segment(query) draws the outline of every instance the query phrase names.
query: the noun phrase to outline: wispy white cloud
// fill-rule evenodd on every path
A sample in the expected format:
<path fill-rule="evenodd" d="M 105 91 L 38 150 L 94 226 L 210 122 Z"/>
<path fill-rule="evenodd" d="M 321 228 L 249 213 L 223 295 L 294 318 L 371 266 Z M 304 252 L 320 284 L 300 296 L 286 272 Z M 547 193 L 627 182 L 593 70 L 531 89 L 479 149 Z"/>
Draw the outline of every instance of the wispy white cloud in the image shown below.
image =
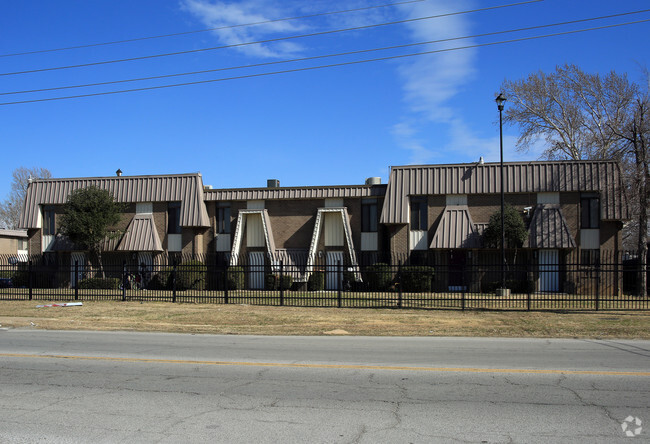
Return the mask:
<path fill-rule="evenodd" d="M 409 163 L 436 162 L 441 156 L 437 153 L 444 147 L 433 145 L 437 142 L 431 141 L 425 147 L 425 143 L 418 134 L 434 124 L 449 125 L 449 137 L 467 137 L 466 133 L 454 131 L 461 123 L 450 103 L 454 97 L 475 75 L 475 58 L 476 54 L 474 50 L 460 50 L 421 56 L 402 62 L 397 70 L 402 83 L 404 101 L 407 112 L 393 129 L 393 134 L 398 145 L 411 153 Z M 430 41 L 465 35 L 469 33 L 470 25 L 465 16 L 458 15 L 422 21 L 413 22 L 406 25 L 413 41 Z M 469 8 L 471 3 L 467 1 L 448 2 L 443 0 L 432 0 L 428 2 L 402 6 L 399 10 L 409 18 L 442 14 Z M 445 49 L 455 46 L 453 42 L 430 45 L 426 50 Z M 399 131 L 400 127 L 408 127 L 410 132 Z M 460 145 L 460 139 L 453 139 Z"/>
<path fill-rule="evenodd" d="M 461 50 L 422 56 L 403 62 L 398 70 L 404 84 L 405 99 L 411 111 L 424 115 L 432 121 L 443 121 L 451 114 L 446 104 L 475 73 L 474 62 L 476 50 Z M 414 41 L 428 41 L 468 35 L 470 26 L 465 16 L 457 15 L 421 21 L 412 22 L 406 25 Z M 401 7 L 407 18 L 412 18 L 442 14 L 469 8 L 469 3 L 465 1 L 448 2 L 443 0 L 435 0 Z M 452 41 L 428 46 L 426 50 L 446 49 L 458 45 Z"/>
<path fill-rule="evenodd" d="M 292 9 L 282 3 L 271 0 L 245 0 L 233 2 L 204 0 L 181 0 L 181 7 L 199 19 L 205 26 L 213 28 L 269 21 L 292 16 Z M 223 44 L 234 45 L 271 38 L 276 35 L 294 33 L 305 30 L 298 22 L 290 21 L 277 21 L 253 26 L 237 27 L 215 30 L 214 33 Z M 251 56 L 270 58 L 281 58 L 296 55 L 304 49 L 299 43 L 288 41 L 270 43 L 240 46 L 236 49 Z"/>

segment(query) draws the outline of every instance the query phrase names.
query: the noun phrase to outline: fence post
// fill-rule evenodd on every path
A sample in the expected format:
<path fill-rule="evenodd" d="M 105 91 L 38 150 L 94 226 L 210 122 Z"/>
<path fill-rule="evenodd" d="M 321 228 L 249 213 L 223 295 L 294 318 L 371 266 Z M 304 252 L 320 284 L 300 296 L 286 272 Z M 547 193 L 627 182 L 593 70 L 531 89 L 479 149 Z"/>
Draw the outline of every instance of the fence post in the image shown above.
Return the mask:
<path fill-rule="evenodd" d="M 75 296 L 74 297 L 75 300 L 78 300 L 78 294 L 79 274 L 79 265 L 78 260 L 75 260 L 74 269 L 74 278 L 75 282 L 74 289 Z"/>
<path fill-rule="evenodd" d="M 31 301 L 33 297 L 33 263 L 31 258 L 28 262 L 28 278 L 29 296 L 29 300 Z"/>
<path fill-rule="evenodd" d="M 600 293 L 601 287 L 600 283 L 601 279 L 600 259 L 599 259 L 596 264 L 596 284 L 595 305 L 595 310 L 597 311 L 599 310 L 600 300 Z"/>
<path fill-rule="evenodd" d="M 402 290 L 401 274 L 402 268 L 402 260 L 400 259 L 398 263 L 397 281 L 396 283 L 398 290 L 398 301 L 397 306 L 398 308 L 402 308 L 403 297 Z"/>
<path fill-rule="evenodd" d="M 122 280 L 122 302 L 126 301 L 126 292 L 127 280 L 126 265 L 126 261 L 123 261 Z"/>
<path fill-rule="evenodd" d="M 229 272 L 229 264 L 226 264 L 224 268 L 223 278 L 224 292 L 224 304 L 228 304 L 229 302 L 229 278 L 228 280 Z"/>
<path fill-rule="evenodd" d="M 527 298 L 527 311 L 531 311 L 531 303 L 533 287 L 533 280 L 530 269 L 530 261 L 527 261 L 526 266 L 526 276 Z"/>
<path fill-rule="evenodd" d="M 173 264 L 172 275 L 172 302 L 175 303 L 176 301 L 176 275 L 177 267 L 176 262 L 175 260 Z"/>
<path fill-rule="evenodd" d="M 283 277 L 283 260 L 280 260 L 280 270 L 279 277 L 280 297 L 280 306 L 284 306 L 284 298 Z"/>
<path fill-rule="evenodd" d="M 342 288 L 343 284 L 342 267 L 341 260 L 337 261 L 336 269 L 338 285 L 338 289 L 337 300 L 338 308 L 342 308 Z"/>
<path fill-rule="evenodd" d="M 467 286 L 468 287 L 466 279 L 466 270 L 467 266 L 462 264 L 461 269 L 461 308 L 464 312 L 465 309 L 466 299 Z M 470 280 L 469 279 L 471 285 L 471 278 Z"/>

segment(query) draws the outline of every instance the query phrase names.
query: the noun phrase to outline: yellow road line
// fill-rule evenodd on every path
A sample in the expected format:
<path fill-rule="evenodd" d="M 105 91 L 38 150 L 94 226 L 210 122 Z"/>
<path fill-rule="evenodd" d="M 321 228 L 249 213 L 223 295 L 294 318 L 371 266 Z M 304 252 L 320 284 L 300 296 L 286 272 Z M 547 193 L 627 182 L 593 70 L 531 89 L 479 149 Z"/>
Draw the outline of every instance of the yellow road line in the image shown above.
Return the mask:
<path fill-rule="evenodd" d="M 0 353 L 0 357 L 11 358 L 67 359 L 78 360 L 110 361 L 136 363 L 184 364 L 197 365 L 230 366 L 272 367 L 291 368 L 328 369 L 374 370 L 392 370 L 438 372 L 490 373 L 551 374 L 589 375 L 612 376 L 650 376 L 650 372 L 602 371 L 545 369 L 515 369 L 483 368 L 463 368 L 398 366 L 354 365 L 330 364 L 271 363 L 265 362 L 209 361 L 187 360 L 128 358 L 91 356 L 51 355 L 21 354 Z"/>

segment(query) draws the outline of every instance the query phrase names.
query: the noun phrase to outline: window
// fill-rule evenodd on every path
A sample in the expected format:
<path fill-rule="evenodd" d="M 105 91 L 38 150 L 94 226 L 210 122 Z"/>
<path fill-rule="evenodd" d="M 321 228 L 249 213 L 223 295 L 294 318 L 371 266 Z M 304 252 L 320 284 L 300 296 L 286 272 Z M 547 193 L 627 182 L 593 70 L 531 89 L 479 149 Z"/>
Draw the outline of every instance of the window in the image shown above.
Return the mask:
<path fill-rule="evenodd" d="M 136 204 L 136 214 L 152 214 L 153 212 L 153 203 L 151 202 L 139 202 L 137 203 Z"/>
<path fill-rule="evenodd" d="M 231 224 L 230 211 L 230 206 L 219 206 L 217 209 L 216 220 L 217 224 L 216 231 L 219 234 L 226 234 L 230 233 Z"/>
<path fill-rule="evenodd" d="M 411 211 L 410 216 L 411 230 L 420 230 L 424 231 L 428 230 L 428 226 L 427 215 L 428 211 L 427 198 L 425 195 L 420 197 L 411 197 L 410 203 L 411 205 Z"/>
<path fill-rule="evenodd" d="M 595 229 L 599 228 L 600 216 L 600 201 L 599 197 L 595 196 L 583 195 L 581 198 L 581 229 Z"/>
<path fill-rule="evenodd" d="M 180 202 L 168 203 L 168 234 L 181 234 L 180 217 Z"/>
<path fill-rule="evenodd" d="M 377 232 L 378 220 L 378 205 L 376 199 L 363 199 L 361 204 L 362 222 L 362 232 Z"/>
<path fill-rule="evenodd" d="M 48 208 L 46 208 L 43 213 L 43 235 L 56 235 L 55 226 L 55 210 Z"/>

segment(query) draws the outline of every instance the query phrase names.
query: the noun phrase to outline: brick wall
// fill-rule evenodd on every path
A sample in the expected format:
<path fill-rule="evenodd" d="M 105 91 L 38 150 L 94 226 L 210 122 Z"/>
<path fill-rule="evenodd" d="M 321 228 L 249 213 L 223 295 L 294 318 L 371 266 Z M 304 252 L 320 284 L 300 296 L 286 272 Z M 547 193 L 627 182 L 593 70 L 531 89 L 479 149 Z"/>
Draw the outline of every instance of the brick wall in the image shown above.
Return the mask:
<path fill-rule="evenodd" d="M 264 204 L 268 212 L 276 248 L 303 249 L 309 248 L 315 225 L 317 210 L 324 206 L 324 200 L 320 199 L 312 200 L 282 200 L 268 201 Z"/>

